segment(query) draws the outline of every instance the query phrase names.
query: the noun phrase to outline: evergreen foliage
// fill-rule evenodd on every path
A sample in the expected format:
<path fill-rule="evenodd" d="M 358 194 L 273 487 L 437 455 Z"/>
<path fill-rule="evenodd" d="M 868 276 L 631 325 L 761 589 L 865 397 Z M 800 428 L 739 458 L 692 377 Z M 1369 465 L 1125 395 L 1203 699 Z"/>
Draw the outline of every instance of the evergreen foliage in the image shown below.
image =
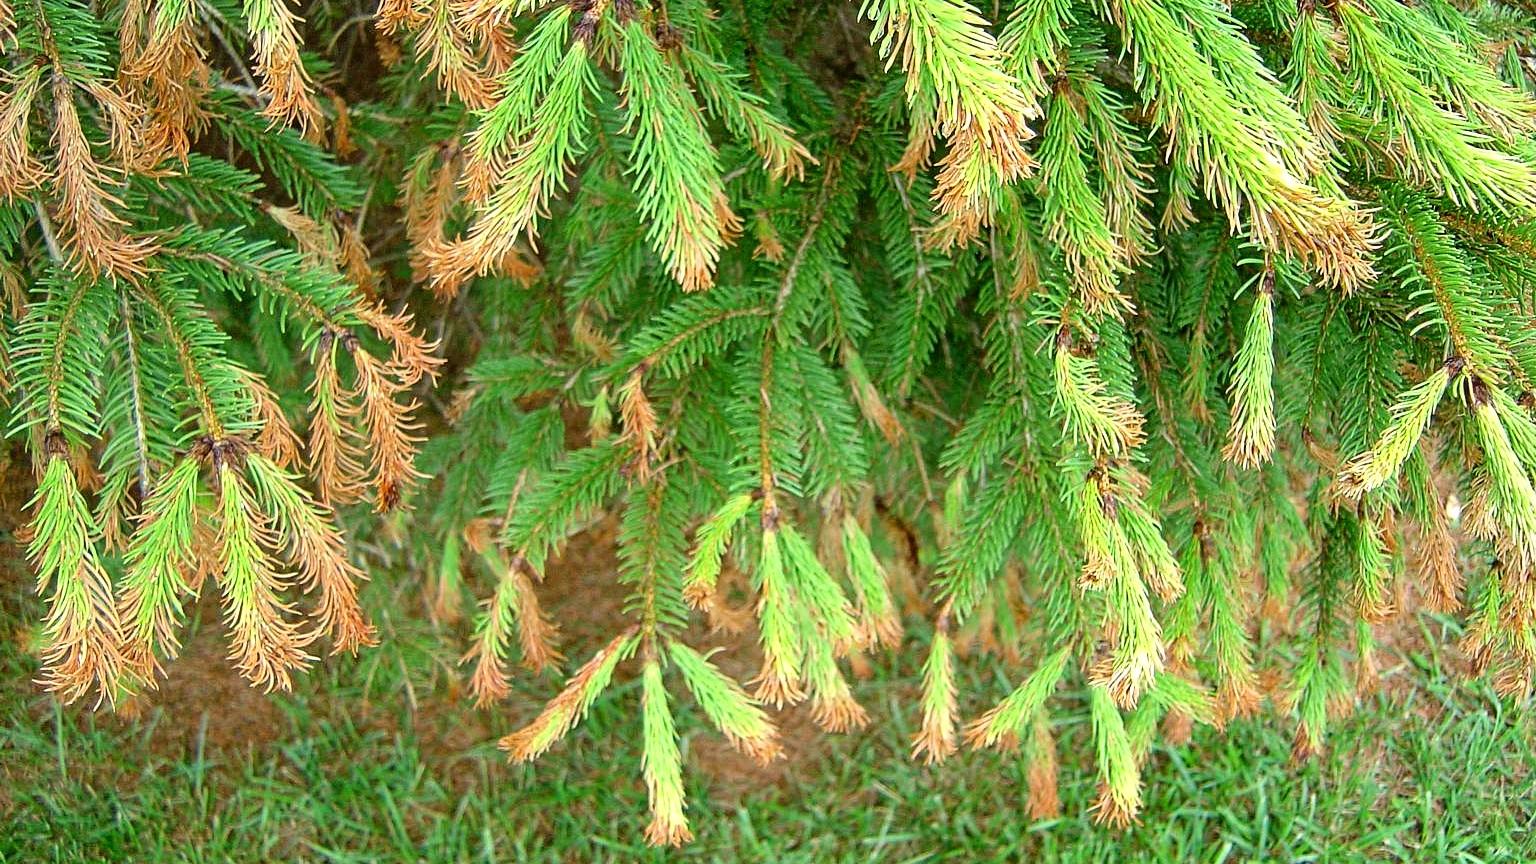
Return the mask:
<path fill-rule="evenodd" d="M 283 689 L 322 652 L 356 653 L 378 640 L 358 595 L 365 575 L 341 521 L 360 500 L 414 521 L 405 550 L 445 639 L 466 638 L 469 693 L 485 707 L 506 697 L 514 662 L 535 671 L 568 665 L 540 599 L 546 567 L 596 514 L 617 519 L 618 568 L 609 579 L 629 619 L 502 748 L 522 762 L 557 745 L 619 676 L 638 677 L 636 772 L 651 798 L 650 843 L 691 839 L 676 712 L 685 695 L 734 748 L 763 761 L 782 753 L 771 709 L 800 702 L 832 733 L 870 723 L 848 680 L 859 653 L 923 651 L 912 756 L 938 763 L 962 746 L 1015 748 L 1028 765 L 1030 815 L 1056 812 L 1056 718 L 1085 704 L 1100 783 L 1097 819 L 1134 821 L 1151 742 L 1272 708 L 1293 723 L 1298 758 L 1325 746 L 1327 726 L 1373 683 L 1376 627 L 1408 604 L 1464 613 L 1467 654 L 1505 697 L 1528 698 L 1536 665 L 1536 25 L 1527 4 L 1385 0 L 1016 0 L 982 9 L 962 0 L 788 3 L 780 0 L 386 0 L 372 4 L 270 0 L 0 0 L 0 364 L 10 431 L 31 453 L 36 482 L 26 543 L 42 598 L 40 684 L 63 698 L 118 702 L 156 683 L 176 654 L 190 599 L 217 591 L 234 666 L 257 687 Z M 697 647 L 700 627 L 757 631 L 759 673 L 738 682 Z M 959 692 L 977 649 L 1003 657 L 1012 685 L 989 694 Z M 483 598 L 469 634 L 452 629 L 471 595 Z"/>

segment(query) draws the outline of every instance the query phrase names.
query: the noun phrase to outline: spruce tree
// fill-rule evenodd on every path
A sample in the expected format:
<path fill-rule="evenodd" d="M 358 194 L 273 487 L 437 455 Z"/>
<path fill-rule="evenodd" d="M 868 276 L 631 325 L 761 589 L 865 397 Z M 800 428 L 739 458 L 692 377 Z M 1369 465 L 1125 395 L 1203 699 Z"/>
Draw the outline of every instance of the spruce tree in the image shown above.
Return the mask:
<path fill-rule="evenodd" d="M 499 744 L 513 762 L 544 755 L 602 699 L 633 702 L 636 768 L 650 795 L 652 844 L 691 838 L 677 717 L 686 700 L 740 752 L 764 761 L 780 756 L 774 709 L 801 701 L 831 733 L 870 723 L 849 682 L 849 658 L 878 650 L 920 653 L 912 757 L 938 763 L 962 746 L 1016 749 L 1028 766 L 1030 815 L 1055 813 L 1057 719 L 1085 709 L 1100 785 L 1095 818 L 1116 825 L 1136 819 L 1150 745 L 1273 708 L 1305 757 L 1374 679 L 1377 628 L 1406 605 L 1459 614 L 1473 666 L 1508 698 L 1528 697 L 1536 658 L 1536 122 L 1530 4 L 1433 0 L 1020 0 L 979 8 L 961 0 L 384 0 L 378 5 L 323 0 L 0 0 L 0 276 L 7 428 L 30 452 L 36 484 L 26 542 L 41 599 L 39 683 L 63 700 L 113 703 L 155 684 L 175 656 L 193 598 L 218 595 L 233 665 L 258 688 L 284 689 L 322 653 L 355 654 L 379 639 L 361 603 L 363 511 L 407 511 L 409 568 L 443 622 L 478 596 L 464 667 L 473 700 L 490 708 L 508 696 L 512 666 L 569 670 L 544 708 Z M 590 655 L 564 658 L 542 596 L 546 567 L 597 513 L 617 520 L 618 571 L 585 575 L 625 594 L 624 624 Z M 760 671 L 736 681 L 698 646 L 701 626 L 754 631 Z M 1012 690 L 965 695 L 993 706 L 962 719 L 959 666 L 1011 657 Z"/>

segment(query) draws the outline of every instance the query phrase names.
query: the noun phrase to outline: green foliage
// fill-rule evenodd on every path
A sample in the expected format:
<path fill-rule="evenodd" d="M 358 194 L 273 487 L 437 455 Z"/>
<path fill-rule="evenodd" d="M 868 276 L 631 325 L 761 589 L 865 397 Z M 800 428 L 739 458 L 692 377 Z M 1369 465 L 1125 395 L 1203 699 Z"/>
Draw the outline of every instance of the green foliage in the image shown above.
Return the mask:
<path fill-rule="evenodd" d="M 735 747 L 760 760 L 779 753 L 768 706 L 808 702 L 812 721 L 834 733 L 870 722 L 848 677 L 911 627 L 930 632 L 912 750 L 932 762 L 970 746 L 1019 746 L 1032 817 L 1056 816 L 1060 713 L 1085 704 L 1100 788 L 1094 818 L 1119 825 L 1136 819 L 1155 738 L 1273 708 L 1295 719 L 1297 754 L 1312 754 L 1374 675 L 1379 626 L 1421 598 L 1444 611 L 1467 607 L 1467 653 L 1507 698 L 1528 697 L 1536 664 L 1536 130 L 1530 9 L 1488 0 L 1464 4 L 1025 0 L 988 9 L 962 0 L 874 0 L 853 4 L 384 0 L 372 35 L 343 7 L 274 2 L 125 4 L 108 17 L 63 0 L 0 6 L 0 285 L 7 428 L 31 450 L 37 477 L 29 550 L 44 599 L 41 681 L 64 697 L 120 699 L 156 683 L 198 592 L 219 592 L 234 665 L 257 686 L 287 689 L 321 635 L 348 654 L 379 638 L 358 600 L 364 559 L 409 561 L 444 640 L 469 643 L 468 692 L 484 707 L 511 693 L 513 660 L 535 671 L 565 664 L 544 581 L 575 535 L 612 536 L 617 564 L 582 571 L 624 619 L 531 723 L 500 743 L 519 762 L 550 750 L 624 677 L 640 676 L 637 727 L 654 844 L 689 839 L 676 685 Z M 757 641 L 761 671 L 743 683 L 688 646 L 701 622 Z M 965 724 L 972 666 L 1008 669 L 994 707 Z M 398 515 L 341 529 L 360 499 Z M 486 598 L 472 624 L 456 632 L 468 593 Z"/>

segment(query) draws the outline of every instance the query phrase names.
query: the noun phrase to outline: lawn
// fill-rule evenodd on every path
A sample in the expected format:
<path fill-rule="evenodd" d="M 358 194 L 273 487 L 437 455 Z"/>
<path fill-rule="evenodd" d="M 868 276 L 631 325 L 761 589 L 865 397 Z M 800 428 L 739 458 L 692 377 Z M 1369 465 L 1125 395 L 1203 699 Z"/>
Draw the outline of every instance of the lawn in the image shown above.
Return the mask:
<path fill-rule="evenodd" d="M 1528 861 L 1536 859 L 1536 726 L 1530 716 L 1446 672 L 1454 657 L 1399 648 L 1386 658 L 1383 690 L 1335 729 L 1325 756 L 1299 766 L 1290 760 L 1290 724 L 1271 714 L 1218 731 L 1202 728 L 1185 748 L 1156 747 L 1147 775 L 1141 824 L 1119 833 L 1093 824 L 1086 814 L 1093 792 L 1085 707 L 1065 703 L 1058 715 L 1064 818 L 1032 823 L 1023 810 L 1024 768 L 1004 755 L 967 753 L 935 769 L 912 763 L 904 754 L 915 716 L 914 669 L 877 663 L 858 691 L 874 722 L 859 734 L 835 737 L 811 735 L 802 716 L 788 718 L 789 759 L 764 773 L 741 763 L 685 709 L 681 716 L 695 844 L 675 853 L 643 847 L 644 791 L 638 776 L 636 682 L 621 682 L 572 736 L 531 767 L 507 766 L 492 743 L 555 690 L 553 680 L 523 680 L 506 706 L 477 712 L 456 691 L 455 646 L 410 611 L 414 588 L 374 583 L 370 595 L 385 643 L 359 658 L 328 658 L 290 695 L 264 697 L 225 670 L 215 612 L 205 602 L 196 634 L 162 690 L 132 718 L 57 705 L 29 683 L 36 667 L 24 649 L 35 604 L 17 567 L 11 566 L 0 603 L 0 651 L 0 814 L 0 862 L 261 862 L 702 861 L 849 862 L 988 861 Z M 965 662 L 968 713 L 1002 693 L 1008 671 L 975 659 Z M 1454 645 L 1447 621 L 1423 617 L 1400 626 L 1437 631 L 1398 645 Z"/>

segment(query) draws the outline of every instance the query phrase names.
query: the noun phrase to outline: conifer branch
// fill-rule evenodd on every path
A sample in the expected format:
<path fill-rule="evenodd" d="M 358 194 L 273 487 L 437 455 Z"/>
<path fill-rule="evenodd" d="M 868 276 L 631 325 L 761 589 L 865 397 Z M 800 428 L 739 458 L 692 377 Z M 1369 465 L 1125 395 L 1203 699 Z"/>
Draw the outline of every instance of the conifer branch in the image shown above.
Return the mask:
<path fill-rule="evenodd" d="M 28 554 L 37 575 L 37 593 L 46 598 L 48 607 L 42 635 L 43 686 L 69 703 L 95 690 L 101 700 L 115 701 L 125 663 L 120 651 L 121 627 L 113 599 L 112 583 L 95 549 L 96 526 L 89 513 L 67 457 L 61 453 L 51 454 L 30 506 L 34 510 Z"/>
<path fill-rule="evenodd" d="M 1254 302 L 1241 347 L 1235 361 L 1229 391 L 1233 415 L 1227 446 L 1223 451 L 1224 457 L 1243 467 L 1254 468 L 1270 458 L 1275 448 L 1275 421 L 1273 379 L 1275 362 L 1273 354 L 1274 330 L 1274 274 L 1267 266 L 1255 282 Z"/>
<path fill-rule="evenodd" d="M 306 667 L 312 658 L 304 650 L 314 637 L 290 618 L 291 606 L 280 598 L 288 576 L 276 569 L 267 551 L 274 543 L 269 521 L 256 509 L 243 477 L 214 451 L 213 468 L 216 481 L 216 519 L 225 623 L 231 638 L 230 658 L 237 669 L 256 686 L 268 691 L 291 689 L 291 673 Z"/>
<path fill-rule="evenodd" d="M 942 245 L 964 244 L 979 236 L 980 229 L 991 223 L 1001 188 L 1028 172 L 1033 164 L 1022 143 L 1032 134 L 1025 122 L 1038 113 L 1004 68 L 1002 55 L 982 16 L 962 0 L 864 0 L 860 13 L 874 23 L 871 39 L 888 65 L 899 63 L 906 76 L 905 93 L 909 105 L 932 105 L 935 132 L 946 137 L 950 150 L 941 162 L 933 197 L 947 218 L 936 237 Z"/>
<path fill-rule="evenodd" d="M 1368 258 L 1373 239 L 1370 222 L 1351 202 L 1322 194 L 1308 185 L 1270 144 L 1272 123 L 1290 124 L 1289 106 L 1277 104 L 1269 118 L 1254 118 L 1239 100 L 1239 95 L 1222 82 L 1215 67 L 1201 54 L 1193 37 L 1167 9 L 1149 0 L 1125 0 L 1111 4 L 1110 12 L 1134 58 L 1139 91 L 1156 106 L 1152 118 L 1172 136 L 1174 157 L 1192 173 L 1203 174 L 1205 188 L 1233 225 L 1243 225 L 1258 244 L 1271 252 L 1293 255 L 1320 271 L 1327 280 L 1347 290 L 1367 283 L 1375 274 Z M 1239 56 L 1251 56 L 1251 45 L 1231 49 Z"/>

